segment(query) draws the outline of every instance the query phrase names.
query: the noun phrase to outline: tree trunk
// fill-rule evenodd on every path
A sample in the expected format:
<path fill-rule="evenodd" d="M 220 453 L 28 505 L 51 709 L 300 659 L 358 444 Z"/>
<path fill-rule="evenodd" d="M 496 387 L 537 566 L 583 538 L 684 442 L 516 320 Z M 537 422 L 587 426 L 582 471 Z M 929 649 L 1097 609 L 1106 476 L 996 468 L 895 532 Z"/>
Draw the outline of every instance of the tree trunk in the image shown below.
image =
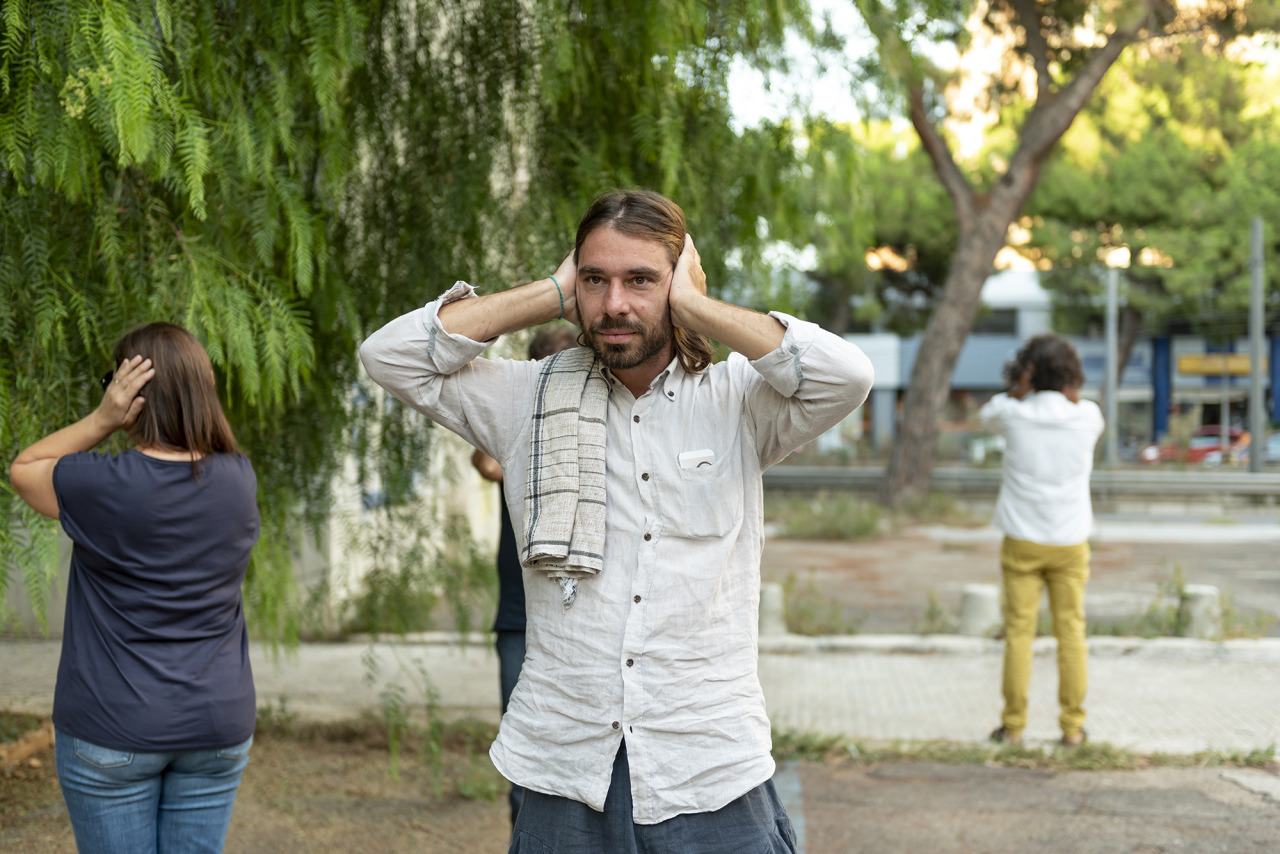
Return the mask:
<path fill-rule="evenodd" d="M 935 456 L 941 418 L 947 401 L 951 378 L 960 353 L 981 305 L 981 289 L 992 270 L 996 254 L 1003 245 L 1012 216 L 988 209 L 979 216 L 967 236 L 963 231 L 945 283 L 942 298 L 926 325 L 903 402 L 902 413 L 882 490 L 882 498 L 887 505 L 897 508 L 921 501 L 926 497 Z"/>
<path fill-rule="evenodd" d="M 1121 385 L 1123 381 L 1123 375 L 1126 368 L 1139 335 L 1142 329 L 1142 315 L 1139 309 L 1135 308 L 1132 304 L 1126 303 L 1121 310 L 1118 335 L 1117 374 L 1117 385 Z"/>

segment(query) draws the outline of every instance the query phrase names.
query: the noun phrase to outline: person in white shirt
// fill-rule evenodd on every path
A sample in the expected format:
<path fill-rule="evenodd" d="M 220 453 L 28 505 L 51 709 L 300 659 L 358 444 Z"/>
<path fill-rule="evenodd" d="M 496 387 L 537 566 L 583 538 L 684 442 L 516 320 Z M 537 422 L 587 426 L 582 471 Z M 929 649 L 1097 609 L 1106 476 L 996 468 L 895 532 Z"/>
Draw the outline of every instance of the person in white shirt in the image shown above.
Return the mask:
<path fill-rule="evenodd" d="M 1001 547 L 1005 640 L 1002 723 L 990 736 L 997 742 L 1021 743 L 1027 717 L 1027 698 L 1031 669 L 1031 651 L 1043 589 L 1047 586 L 1058 660 L 1061 743 L 1070 747 L 1085 740 L 1083 703 L 1087 687 L 1087 648 L 1085 642 L 1084 590 L 1089 574 L 1090 549 L 1087 541 L 1092 529 L 1090 482 L 1095 446 L 1104 426 L 1099 406 L 1078 396 L 1084 377 L 1079 356 L 1072 344 L 1059 334 L 1047 333 L 1029 339 L 1005 369 L 1009 392 L 995 395 L 978 413 L 987 428 L 1005 438 L 1002 481 L 993 523 L 1006 534 Z"/>
<path fill-rule="evenodd" d="M 870 362 L 857 347 L 811 324 L 777 312 L 765 315 L 708 298 L 705 278 L 681 208 L 656 192 L 632 191 L 598 198 L 581 221 L 574 248 L 551 277 L 481 297 L 462 281 L 423 308 L 394 320 L 362 344 L 360 358 L 376 383 L 499 461 L 505 474 L 504 493 L 522 548 L 527 619 L 527 658 L 490 755 L 501 774 L 526 789 L 510 852 L 682 851 L 795 851 L 795 835 L 773 788 L 770 728 L 757 672 L 757 625 L 764 469 L 833 426 L 865 400 L 874 377 Z M 537 362 L 477 358 L 497 336 L 560 317 L 581 326 L 584 345 Z M 712 365 L 707 335 L 734 351 L 726 361 Z M 570 492 L 567 517 L 559 503 Z"/>

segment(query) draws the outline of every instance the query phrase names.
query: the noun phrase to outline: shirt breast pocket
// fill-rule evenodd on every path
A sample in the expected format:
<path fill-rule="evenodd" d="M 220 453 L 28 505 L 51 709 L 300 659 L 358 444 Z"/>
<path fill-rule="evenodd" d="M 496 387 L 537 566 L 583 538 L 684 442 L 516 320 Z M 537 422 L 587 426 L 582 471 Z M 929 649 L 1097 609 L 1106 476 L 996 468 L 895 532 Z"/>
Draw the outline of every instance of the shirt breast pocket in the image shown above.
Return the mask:
<path fill-rule="evenodd" d="M 679 453 L 677 460 L 677 478 L 678 492 L 673 516 L 670 520 L 672 533 L 678 536 L 697 538 L 723 537 L 733 531 L 741 522 L 743 510 L 741 460 L 732 454 L 718 455 L 707 449 Z"/>

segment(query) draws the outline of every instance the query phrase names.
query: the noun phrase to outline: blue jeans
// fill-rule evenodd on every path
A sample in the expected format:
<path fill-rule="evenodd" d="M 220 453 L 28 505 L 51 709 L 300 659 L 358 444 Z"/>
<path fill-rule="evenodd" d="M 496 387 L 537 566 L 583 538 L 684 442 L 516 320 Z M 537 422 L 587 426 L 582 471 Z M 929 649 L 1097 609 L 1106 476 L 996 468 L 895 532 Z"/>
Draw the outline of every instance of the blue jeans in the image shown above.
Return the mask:
<path fill-rule="evenodd" d="M 527 790 L 508 854 L 712 854 L 796 854 L 797 838 L 771 779 L 717 811 L 679 815 L 654 825 L 634 824 L 629 769 L 624 741 L 617 753 L 603 813 L 574 800 Z"/>
<path fill-rule="evenodd" d="M 525 631 L 497 631 L 495 645 L 500 665 L 501 710 L 506 713 L 510 697 L 519 677 L 525 655 Z M 508 795 L 511 822 L 514 827 L 524 794 L 524 788 L 513 784 Z"/>
<path fill-rule="evenodd" d="M 56 768 L 80 854 L 218 854 L 222 851 L 238 785 L 248 761 L 253 737 L 241 744 L 224 749 L 150 753 L 127 752 L 99 746 L 57 731 L 55 743 Z"/>

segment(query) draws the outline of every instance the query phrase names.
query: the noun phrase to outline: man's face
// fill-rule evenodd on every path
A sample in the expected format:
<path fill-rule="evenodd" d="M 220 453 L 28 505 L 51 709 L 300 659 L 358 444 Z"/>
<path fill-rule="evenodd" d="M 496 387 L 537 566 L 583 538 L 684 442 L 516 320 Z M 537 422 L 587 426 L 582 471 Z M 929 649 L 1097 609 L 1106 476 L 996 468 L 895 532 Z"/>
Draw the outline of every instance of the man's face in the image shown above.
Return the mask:
<path fill-rule="evenodd" d="M 659 372 L 674 357 L 674 341 L 668 299 L 673 270 L 666 249 L 658 242 L 625 234 L 606 226 L 593 231 L 582 243 L 577 262 L 577 306 L 586 341 L 603 363 L 612 370 L 624 370 L 649 365 Z"/>

